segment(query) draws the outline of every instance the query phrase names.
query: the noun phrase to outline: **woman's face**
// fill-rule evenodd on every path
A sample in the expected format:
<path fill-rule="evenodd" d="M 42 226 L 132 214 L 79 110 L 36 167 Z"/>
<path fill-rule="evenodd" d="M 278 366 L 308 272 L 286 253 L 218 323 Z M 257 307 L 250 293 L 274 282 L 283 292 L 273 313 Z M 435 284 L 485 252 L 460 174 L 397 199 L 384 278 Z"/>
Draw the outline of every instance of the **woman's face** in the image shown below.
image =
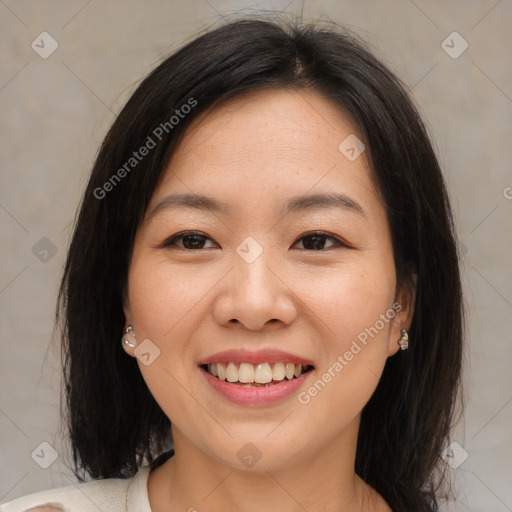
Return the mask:
<path fill-rule="evenodd" d="M 268 470 L 286 466 L 337 446 L 348 432 L 357 432 L 360 412 L 375 390 L 387 358 L 397 352 L 401 328 L 408 328 L 412 312 L 397 293 L 394 263 L 386 212 L 373 185 L 363 152 L 358 158 L 357 129 L 333 104 L 313 91 L 271 90 L 252 93 L 224 104 L 208 116 L 203 114 L 190 125 L 149 205 L 144 221 L 137 233 L 129 273 L 125 311 L 127 323 L 134 325 L 139 347 L 125 350 L 136 358 L 151 393 L 171 421 L 175 443 L 187 443 L 205 455 L 233 467 L 255 467 Z"/>

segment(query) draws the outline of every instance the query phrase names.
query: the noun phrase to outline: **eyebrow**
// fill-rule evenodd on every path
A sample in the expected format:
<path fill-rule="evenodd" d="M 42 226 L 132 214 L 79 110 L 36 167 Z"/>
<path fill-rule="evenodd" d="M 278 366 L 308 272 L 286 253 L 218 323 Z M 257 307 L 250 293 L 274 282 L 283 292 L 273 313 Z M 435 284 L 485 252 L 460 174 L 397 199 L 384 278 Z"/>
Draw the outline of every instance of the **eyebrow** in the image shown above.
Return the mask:
<path fill-rule="evenodd" d="M 299 211 L 308 211 L 331 208 L 340 208 L 360 215 L 365 216 L 363 208 L 355 201 L 346 195 L 341 193 L 334 192 L 330 193 L 322 193 L 310 195 L 301 195 L 292 197 L 285 202 L 278 213 L 282 216 Z M 204 211 L 208 210 L 219 213 L 226 214 L 233 210 L 232 205 L 214 198 L 199 194 L 185 193 L 170 195 L 165 198 L 154 207 L 149 216 L 149 220 L 162 211 L 168 209 L 185 207 Z"/>
<path fill-rule="evenodd" d="M 330 193 L 321 193 L 317 194 L 296 196 L 289 199 L 284 205 L 281 210 L 281 215 L 286 215 L 290 213 L 298 211 L 315 210 L 330 208 L 340 208 L 360 215 L 365 216 L 364 209 L 355 201 L 348 196 L 341 193 L 334 192 Z"/>
<path fill-rule="evenodd" d="M 148 217 L 151 219 L 161 211 L 168 209 L 186 207 L 205 211 L 208 210 L 220 213 L 227 213 L 232 210 L 232 206 L 226 203 L 210 197 L 199 194 L 185 193 L 181 194 L 176 194 L 168 196 L 155 206 Z"/>

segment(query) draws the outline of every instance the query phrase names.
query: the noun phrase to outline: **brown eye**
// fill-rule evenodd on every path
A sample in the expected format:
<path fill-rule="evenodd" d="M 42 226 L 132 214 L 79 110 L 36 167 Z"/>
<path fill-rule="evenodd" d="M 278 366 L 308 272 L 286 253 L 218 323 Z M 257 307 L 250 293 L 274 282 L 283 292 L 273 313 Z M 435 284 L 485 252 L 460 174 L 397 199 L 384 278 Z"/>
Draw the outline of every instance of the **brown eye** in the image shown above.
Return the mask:
<path fill-rule="evenodd" d="M 347 247 L 347 245 L 337 238 L 324 232 L 314 232 L 302 236 L 296 243 L 302 242 L 302 247 L 299 247 L 299 249 L 311 250 L 316 251 L 329 249 L 333 247 L 338 247 L 342 246 Z M 330 244 L 326 248 L 326 242 Z"/>
<path fill-rule="evenodd" d="M 199 232 L 192 232 L 182 232 L 174 235 L 162 244 L 162 247 L 169 248 L 176 247 L 181 249 L 190 250 L 194 250 L 208 248 L 204 246 L 210 238 L 203 234 Z"/>

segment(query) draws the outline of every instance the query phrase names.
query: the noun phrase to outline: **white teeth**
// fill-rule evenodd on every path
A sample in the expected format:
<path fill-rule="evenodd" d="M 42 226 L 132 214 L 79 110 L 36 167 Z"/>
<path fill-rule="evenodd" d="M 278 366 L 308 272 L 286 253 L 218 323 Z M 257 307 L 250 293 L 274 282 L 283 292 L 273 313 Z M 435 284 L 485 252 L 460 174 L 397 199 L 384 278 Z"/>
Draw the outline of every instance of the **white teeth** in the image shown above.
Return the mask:
<path fill-rule="evenodd" d="M 273 380 L 278 381 L 282 381 L 285 377 L 285 368 L 284 363 L 280 362 L 276 363 L 275 363 L 273 368 L 272 373 Z"/>
<path fill-rule="evenodd" d="M 255 380 L 255 374 L 254 365 L 247 363 L 241 363 L 238 372 L 238 380 L 243 383 L 253 383 Z"/>
<path fill-rule="evenodd" d="M 254 383 L 272 385 L 272 382 L 279 382 L 285 379 L 290 380 L 295 377 L 297 378 L 304 372 L 305 368 L 301 364 L 285 363 L 281 362 L 273 363 L 262 363 L 255 365 L 248 363 L 239 363 L 230 362 L 226 365 L 225 363 L 212 363 L 207 365 L 207 372 L 221 380 L 233 383 L 240 383 L 240 385 L 249 386 Z"/>
<path fill-rule="evenodd" d="M 254 373 L 254 382 L 263 384 L 268 383 L 272 381 L 272 371 L 268 363 L 264 363 L 262 364 L 258 364 Z"/>
<path fill-rule="evenodd" d="M 226 372 L 226 380 L 229 382 L 236 382 L 239 380 L 238 371 L 236 366 L 234 363 L 230 362 L 227 367 Z"/>

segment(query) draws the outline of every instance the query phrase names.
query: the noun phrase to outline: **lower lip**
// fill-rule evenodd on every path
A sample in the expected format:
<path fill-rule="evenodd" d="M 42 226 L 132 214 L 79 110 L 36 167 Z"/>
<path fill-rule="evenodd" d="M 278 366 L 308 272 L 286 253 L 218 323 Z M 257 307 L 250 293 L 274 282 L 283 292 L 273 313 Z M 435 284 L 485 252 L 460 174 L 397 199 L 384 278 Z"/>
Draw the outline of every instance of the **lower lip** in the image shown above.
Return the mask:
<path fill-rule="evenodd" d="M 267 387 L 247 387 L 227 382 L 214 377 L 202 368 L 199 368 L 212 388 L 229 401 L 238 405 L 251 406 L 262 406 L 274 404 L 284 400 L 297 392 L 314 370 L 311 370 L 294 379 L 290 380 L 285 379 L 278 384 L 274 384 Z"/>

